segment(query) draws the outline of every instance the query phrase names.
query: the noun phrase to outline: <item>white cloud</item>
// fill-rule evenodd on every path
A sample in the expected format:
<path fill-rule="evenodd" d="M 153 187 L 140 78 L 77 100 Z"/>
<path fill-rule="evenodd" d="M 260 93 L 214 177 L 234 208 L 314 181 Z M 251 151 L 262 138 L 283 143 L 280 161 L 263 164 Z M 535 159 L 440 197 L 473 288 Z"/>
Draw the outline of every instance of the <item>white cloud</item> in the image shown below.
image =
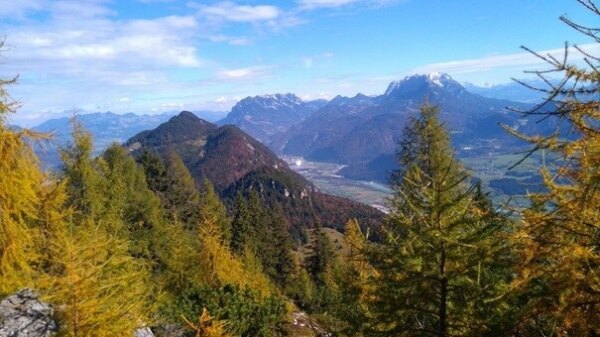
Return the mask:
<path fill-rule="evenodd" d="M 270 70 L 274 67 L 268 66 L 254 66 L 250 67 L 241 68 L 233 69 L 229 69 L 218 72 L 217 77 L 218 79 L 233 80 L 245 80 L 254 79 L 266 76 L 270 74 L 269 70 Z"/>
<path fill-rule="evenodd" d="M 215 20 L 231 21 L 236 22 L 255 22 L 268 21 L 276 19 L 281 15 L 281 11 L 278 7 L 267 5 L 259 5 L 255 6 L 245 5 L 239 5 L 230 1 L 223 1 L 216 4 L 208 6 L 195 4 L 193 7 L 197 7 L 202 15 Z"/>
<path fill-rule="evenodd" d="M 91 80 L 97 73 L 108 72 L 122 72 L 122 77 L 127 77 L 128 73 L 150 72 L 158 71 L 167 67 L 199 67 L 204 63 L 197 54 L 196 48 L 186 40 L 192 37 L 193 29 L 198 25 L 194 17 L 169 16 L 152 20 L 111 21 L 104 18 L 84 19 L 73 19 L 67 24 L 60 20 L 8 29 L 6 45 L 11 49 L 4 56 L 16 72 L 26 74 L 30 73 L 59 75 L 63 77 L 74 76 L 89 76 Z"/>
<path fill-rule="evenodd" d="M 244 36 L 235 37 L 237 36 L 231 36 L 220 34 L 216 34 L 218 35 L 213 35 L 208 37 L 208 38 L 211 42 L 226 43 L 233 46 L 248 46 L 253 44 L 254 42 L 251 38 Z"/>
<path fill-rule="evenodd" d="M 457 74 L 486 71 L 501 68 L 537 66 L 545 64 L 542 60 L 528 52 L 521 52 L 512 54 L 491 56 L 475 59 L 462 60 L 438 63 L 430 64 L 418 67 L 410 71 L 412 73 L 428 73 L 436 71 Z M 600 53 L 600 44 L 585 44 L 578 47 L 593 55 Z M 583 55 L 572 47 L 569 49 L 569 62 L 578 61 L 583 59 Z M 560 59 L 564 52 L 564 48 L 555 49 L 540 51 L 538 53 L 543 55 L 550 54 Z"/>
<path fill-rule="evenodd" d="M 302 0 L 298 3 L 300 7 L 305 9 L 326 8 L 331 8 L 338 7 L 351 4 L 356 2 L 360 0 Z"/>
<path fill-rule="evenodd" d="M 30 11 L 34 11 L 42 9 L 45 1 L 41 0 L 10 0 L 4 1 L 0 8 L 0 18 L 14 18 L 21 19 L 26 13 Z"/>
<path fill-rule="evenodd" d="M 299 0 L 298 5 L 301 10 L 310 10 L 322 8 L 335 8 L 347 6 L 352 5 L 358 5 L 370 7 L 379 7 L 388 5 L 404 1 L 402 0 Z"/>

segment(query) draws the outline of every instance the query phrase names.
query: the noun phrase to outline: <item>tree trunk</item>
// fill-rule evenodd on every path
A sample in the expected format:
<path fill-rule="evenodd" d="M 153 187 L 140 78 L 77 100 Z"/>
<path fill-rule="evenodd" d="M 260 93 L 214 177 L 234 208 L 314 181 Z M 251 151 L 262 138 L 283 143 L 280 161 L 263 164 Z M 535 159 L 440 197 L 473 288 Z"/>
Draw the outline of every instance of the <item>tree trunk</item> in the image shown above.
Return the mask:
<path fill-rule="evenodd" d="M 439 315 L 439 326 L 438 337 L 446 337 L 446 320 L 447 312 L 446 314 L 447 294 L 447 289 L 448 281 L 445 275 L 445 263 L 446 257 L 444 244 L 442 243 L 441 251 L 440 266 L 440 273 L 441 277 L 440 282 L 440 292 Z"/>

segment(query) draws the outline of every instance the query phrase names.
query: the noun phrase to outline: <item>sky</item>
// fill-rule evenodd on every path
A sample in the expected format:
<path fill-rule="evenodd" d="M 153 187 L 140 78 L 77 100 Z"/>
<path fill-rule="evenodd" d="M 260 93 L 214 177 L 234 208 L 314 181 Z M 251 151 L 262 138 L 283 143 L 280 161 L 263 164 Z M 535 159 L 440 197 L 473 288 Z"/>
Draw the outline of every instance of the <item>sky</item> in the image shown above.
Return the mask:
<path fill-rule="evenodd" d="M 14 123 L 31 126 L 47 119 L 82 112 L 106 111 L 151 114 L 177 110 L 209 110 L 228 111 L 240 98 L 262 94 L 292 92 L 305 99 L 331 98 L 338 94 L 352 96 L 359 92 L 370 95 L 382 94 L 390 82 L 414 73 L 445 72 L 461 82 L 489 85 L 509 82 L 511 77 L 524 78 L 522 70 L 543 68 L 538 59 L 520 49 L 521 44 L 540 52 L 560 53 L 566 41 L 593 52 L 600 51 L 599 46 L 559 21 L 559 16 L 565 15 L 578 22 L 594 25 L 596 20 L 574 0 L 300 0 L 279 1 L 259 0 L 248 1 L 167 0 L 6 0 L 0 8 L 0 35 L 6 38 L 0 54 L 0 78 L 8 78 L 18 75 L 18 83 L 7 89 L 22 105 L 18 113 L 12 117 Z"/>

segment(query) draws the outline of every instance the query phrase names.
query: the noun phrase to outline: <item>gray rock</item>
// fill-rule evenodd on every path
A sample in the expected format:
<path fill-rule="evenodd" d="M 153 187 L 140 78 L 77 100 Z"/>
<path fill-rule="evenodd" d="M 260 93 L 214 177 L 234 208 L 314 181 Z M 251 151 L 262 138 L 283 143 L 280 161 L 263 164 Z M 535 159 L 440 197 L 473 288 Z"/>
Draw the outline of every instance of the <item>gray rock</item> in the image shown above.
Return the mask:
<path fill-rule="evenodd" d="M 155 336 L 151 330 L 150 328 L 146 327 L 142 328 L 140 328 L 135 331 L 134 333 L 134 337 L 155 337 Z"/>
<path fill-rule="evenodd" d="M 0 337 L 50 337 L 55 335 L 59 328 L 57 321 L 53 317 L 53 309 L 51 305 L 42 302 L 38 300 L 38 295 L 33 291 L 29 289 L 24 289 L 6 298 L 0 302 Z"/>

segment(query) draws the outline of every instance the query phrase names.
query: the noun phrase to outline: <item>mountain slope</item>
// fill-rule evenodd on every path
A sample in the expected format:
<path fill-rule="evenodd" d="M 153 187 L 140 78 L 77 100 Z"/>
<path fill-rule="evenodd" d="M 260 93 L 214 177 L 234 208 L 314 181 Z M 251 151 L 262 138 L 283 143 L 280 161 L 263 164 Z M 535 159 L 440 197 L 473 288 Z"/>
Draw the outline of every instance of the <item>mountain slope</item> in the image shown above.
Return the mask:
<path fill-rule="evenodd" d="M 170 149 L 179 154 L 198 184 L 205 179 L 209 179 L 226 202 L 231 202 L 237 193 L 247 194 L 252 190 L 256 190 L 267 204 L 280 203 L 294 228 L 299 234 L 302 227 L 311 227 L 317 220 L 325 226 L 341 229 L 346 221 L 352 217 L 358 218 L 365 224 L 374 225 L 381 220 L 383 214 L 371 207 L 345 199 L 323 194 L 304 178 L 292 170 L 268 148 L 235 126 L 229 125 L 220 127 L 202 120 L 188 112 L 183 112 L 153 130 L 145 131 L 133 137 L 125 144 L 134 155 L 146 148 L 161 154 Z"/>

